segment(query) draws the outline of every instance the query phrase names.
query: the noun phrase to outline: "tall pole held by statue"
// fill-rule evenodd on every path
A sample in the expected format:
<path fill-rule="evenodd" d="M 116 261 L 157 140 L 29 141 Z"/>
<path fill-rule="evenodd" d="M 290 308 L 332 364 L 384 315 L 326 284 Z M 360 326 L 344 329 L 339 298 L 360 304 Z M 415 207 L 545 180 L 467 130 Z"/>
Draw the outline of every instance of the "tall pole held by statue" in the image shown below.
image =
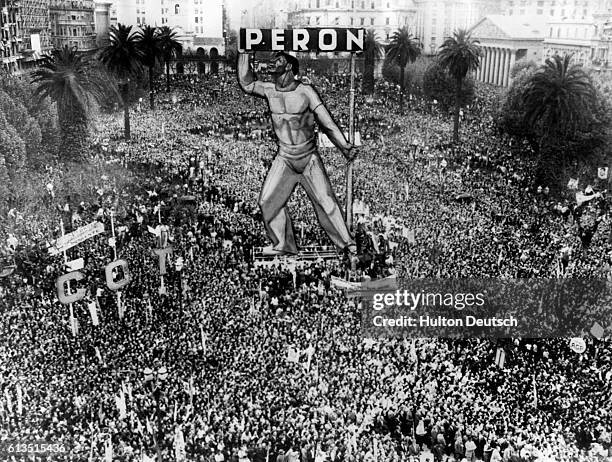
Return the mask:
<path fill-rule="evenodd" d="M 355 53 L 351 53 L 350 64 L 350 81 L 349 104 L 349 143 L 354 144 L 355 140 L 355 121 L 354 123 L 355 114 Z M 354 161 L 352 160 L 347 163 L 346 180 L 346 219 L 349 230 L 352 231 L 353 225 L 353 168 Z"/>

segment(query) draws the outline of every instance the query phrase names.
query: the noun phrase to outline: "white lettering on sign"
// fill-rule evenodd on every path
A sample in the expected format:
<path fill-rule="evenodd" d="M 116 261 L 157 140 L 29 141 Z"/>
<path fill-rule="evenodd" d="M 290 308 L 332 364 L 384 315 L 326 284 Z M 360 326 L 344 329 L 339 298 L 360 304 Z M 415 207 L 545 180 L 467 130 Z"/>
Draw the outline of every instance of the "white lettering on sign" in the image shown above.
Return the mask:
<path fill-rule="evenodd" d="M 355 45 L 357 50 L 363 50 L 364 46 L 364 29 L 359 29 L 356 36 L 349 30 L 347 30 L 347 47 L 348 51 L 354 51 L 353 45 Z"/>
<path fill-rule="evenodd" d="M 322 29 L 319 34 L 319 49 L 322 51 L 332 51 L 336 49 L 337 45 L 337 32 L 333 29 Z M 326 40 L 326 37 L 330 37 L 331 38 Z M 326 41 L 329 42 L 331 43 L 326 43 Z"/>
<path fill-rule="evenodd" d="M 259 29 L 246 29 L 246 48 L 249 49 L 253 47 L 251 46 L 257 45 L 261 43 L 263 39 L 263 34 L 261 30 Z"/>
<path fill-rule="evenodd" d="M 309 35 L 307 29 L 293 29 L 293 46 L 295 51 L 308 51 L 308 45 Z"/>
<path fill-rule="evenodd" d="M 272 32 L 272 40 L 271 47 L 272 45 L 272 50 L 276 51 L 280 51 L 284 50 L 284 30 L 280 29 L 273 29 Z"/>

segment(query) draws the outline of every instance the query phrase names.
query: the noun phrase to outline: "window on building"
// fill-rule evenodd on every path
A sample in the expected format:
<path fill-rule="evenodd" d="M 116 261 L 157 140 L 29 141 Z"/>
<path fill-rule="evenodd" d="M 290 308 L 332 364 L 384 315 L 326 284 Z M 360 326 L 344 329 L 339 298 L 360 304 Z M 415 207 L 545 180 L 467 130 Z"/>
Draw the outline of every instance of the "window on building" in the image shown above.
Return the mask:
<path fill-rule="evenodd" d="M 319 25 L 320 23 L 320 17 L 316 17 L 316 25 Z"/>
<path fill-rule="evenodd" d="M 335 8 L 339 8 L 340 6 L 339 1 L 336 1 L 335 4 Z"/>
<path fill-rule="evenodd" d="M 177 4 L 175 6 L 175 15 L 178 15 L 180 11 L 180 6 L 181 5 Z"/>
<path fill-rule="evenodd" d="M 320 0 L 316 0 L 316 8 L 320 8 Z"/>
<path fill-rule="evenodd" d="M 390 2 L 387 2 L 386 7 L 389 8 L 390 8 Z"/>
<path fill-rule="evenodd" d="M 354 9 L 355 8 L 355 4 L 354 0 L 352 0 L 351 3 L 351 9 Z"/>
<path fill-rule="evenodd" d="M 311 19 L 310 17 L 306 17 L 305 20 L 306 20 L 306 24 L 309 25 L 310 25 Z"/>
<path fill-rule="evenodd" d="M 360 25 L 362 25 L 362 27 L 365 23 L 365 22 L 364 18 L 360 18 Z"/>
<path fill-rule="evenodd" d="M 386 35 L 386 41 L 389 41 L 390 39 L 390 34 L 387 30 Z"/>
<path fill-rule="evenodd" d="M 350 25 L 354 25 L 354 19 L 352 16 L 350 19 Z"/>
<path fill-rule="evenodd" d="M 373 26 L 375 22 L 375 18 L 370 18 L 370 25 L 371 25 Z"/>
<path fill-rule="evenodd" d="M 554 16 L 555 14 L 555 9 L 551 9 L 550 12 L 550 16 Z"/>
<path fill-rule="evenodd" d="M 337 16 L 334 20 L 334 24 L 337 25 L 341 24 L 340 23 L 340 18 L 338 17 Z"/>
<path fill-rule="evenodd" d="M 537 15 L 543 15 L 543 9 L 539 8 L 537 10 Z"/>
<path fill-rule="evenodd" d="M 361 9 L 365 9 L 365 1 L 363 0 L 361 2 Z"/>
<path fill-rule="evenodd" d="M 519 15 L 521 15 L 521 16 L 525 15 L 525 10 L 526 9 L 522 8 L 519 11 Z"/>
<path fill-rule="evenodd" d="M 197 17 L 195 17 L 195 23 L 198 23 L 199 18 Z"/>
<path fill-rule="evenodd" d="M 199 13 L 199 11 L 196 7 L 195 12 L 195 14 L 198 15 Z"/>
<path fill-rule="evenodd" d="M 375 7 L 375 3 L 373 0 L 371 3 L 371 9 L 374 9 Z"/>

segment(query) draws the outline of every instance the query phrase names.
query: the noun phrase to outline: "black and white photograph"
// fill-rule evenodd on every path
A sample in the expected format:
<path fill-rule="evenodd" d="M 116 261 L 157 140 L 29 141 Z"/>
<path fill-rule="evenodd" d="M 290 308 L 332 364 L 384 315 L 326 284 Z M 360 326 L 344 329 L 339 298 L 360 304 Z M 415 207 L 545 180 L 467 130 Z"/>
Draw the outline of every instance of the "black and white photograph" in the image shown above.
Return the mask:
<path fill-rule="evenodd" d="M 612 0 L 0 0 L 0 462 L 612 462 Z"/>

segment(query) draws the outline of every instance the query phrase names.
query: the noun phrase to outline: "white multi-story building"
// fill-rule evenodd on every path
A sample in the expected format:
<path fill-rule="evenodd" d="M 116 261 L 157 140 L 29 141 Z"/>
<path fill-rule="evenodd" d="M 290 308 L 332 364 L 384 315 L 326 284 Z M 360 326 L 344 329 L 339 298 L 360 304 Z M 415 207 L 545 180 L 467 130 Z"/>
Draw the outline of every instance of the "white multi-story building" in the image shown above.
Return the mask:
<path fill-rule="evenodd" d="M 299 0 L 296 5 L 295 10 L 288 13 L 288 27 L 351 27 L 373 29 L 377 34 L 379 40 L 384 44 L 388 43 L 391 36 L 399 27 L 408 26 L 413 31 L 416 17 L 416 9 L 412 0 Z"/>
<path fill-rule="evenodd" d="M 446 38 L 452 35 L 454 31 L 460 28 L 468 29 L 485 16 L 499 13 L 501 9 L 500 0 L 415 0 L 417 11 L 415 34 L 423 42 L 423 53 L 434 55 Z"/>
<path fill-rule="evenodd" d="M 207 50 L 211 55 L 224 54 L 225 47 L 223 23 L 224 14 L 223 0 L 115 0 L 115 6 L 117 14 L 117 22 L 124 24 L 139 26 L 148 25 L 156 27 L 167 26 L 176 31 L 184 49 L 191 49 L 195 50 L 201 48 Z"/>
<path fill-rule="evenodd" d="M 569 54 L 573 55 L 573 62 L 605 72 L 612 71 L 612 0 L 589 2 L 589 9 L 586 16 L 574 17 L 566 17 L 551 19 L 547 26 L 547 32 L 544 42 L 544 58 L 557 54 L 562 55 Z"/>
<path fill-rule="evenodd" d="M 502 13 L 508 16 L 519 16 L 542 17 L 547 21 L 552 20 L 585 20 L 589 19 L 597 8 L 601 0 L 503 0 Z"/>

